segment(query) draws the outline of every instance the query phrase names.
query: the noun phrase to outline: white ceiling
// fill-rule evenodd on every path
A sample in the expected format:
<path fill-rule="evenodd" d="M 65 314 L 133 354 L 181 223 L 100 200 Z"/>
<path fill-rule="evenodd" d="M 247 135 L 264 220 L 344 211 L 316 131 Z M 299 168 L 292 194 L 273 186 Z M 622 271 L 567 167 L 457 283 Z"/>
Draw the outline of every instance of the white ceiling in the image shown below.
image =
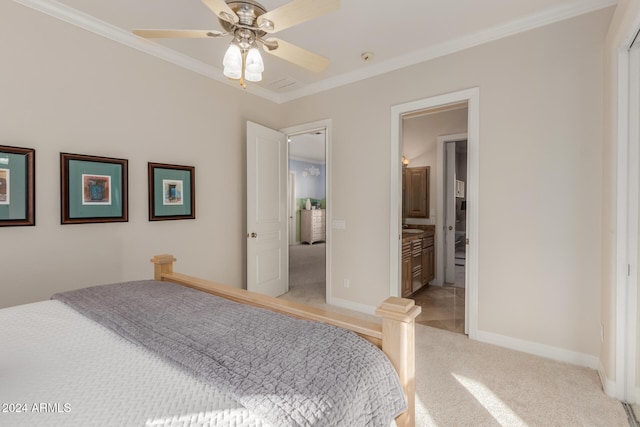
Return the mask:
<path fill-rule="evenodd" d="M 325 131 L 315 131 L 313 132 L 296 135 L 289 137 L 289 158 L 295 160 L 307 161 L 307 162 L 324 164 L 326 156 L 325 153 Z"/>
<path fill-rule="evenodd" d="M 339 10 L 275 34 L 279 38 L 329 58 L 331 64 L 323 73 L 313 73 L 264 53 L 265 69 L 262 82 L 248 84 L 248 91 L 276 102 L 283 102 L 390 71 L 503 37 L 616 4 L 616 0 L 390 0 L 343 0 Z M 222 75 L 221 63 L 230 38 L 216 39 L 144 40 L 129 33 L 133 29 L 192 29 L 221 30 L 214 14 L 199 0 L 12 0 L 119 42 L 152 54 L 217 80 L 240 87 L 236 81 L 229 81 Z M 269 11 L 284 4 L 290 0 L 260 0 Z M 361 59 L 362 52 L 374 52 L 374 58 L 366 63 Z"/>

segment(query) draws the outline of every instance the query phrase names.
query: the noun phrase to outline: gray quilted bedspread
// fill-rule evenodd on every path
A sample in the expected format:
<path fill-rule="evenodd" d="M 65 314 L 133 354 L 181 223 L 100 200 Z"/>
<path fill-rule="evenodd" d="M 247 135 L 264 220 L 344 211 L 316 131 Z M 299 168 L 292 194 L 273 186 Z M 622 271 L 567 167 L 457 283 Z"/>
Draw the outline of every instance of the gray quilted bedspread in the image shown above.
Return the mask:
<path fill-rule="evenodd" d="M 373 345 L 350 331 L 316 322 L 300 320 L 258 308 L 244 305 L 167 282 L 137 281 L 86 288 L 57 294 L 51 298 L 63 301 L 81 313 L 129 340 L 161 355 L 171 362 L 233 397 L 243 405 L 274 426 L 389 426 L 392 420 L 406 409 L 403 392 L 394 369 L 386 355 Z"/>

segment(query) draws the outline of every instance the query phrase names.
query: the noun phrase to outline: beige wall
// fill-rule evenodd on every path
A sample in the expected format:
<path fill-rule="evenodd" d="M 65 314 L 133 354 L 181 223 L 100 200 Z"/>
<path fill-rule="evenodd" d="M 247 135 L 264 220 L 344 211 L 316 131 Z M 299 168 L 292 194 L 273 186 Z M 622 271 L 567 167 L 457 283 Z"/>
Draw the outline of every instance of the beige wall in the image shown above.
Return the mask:
<path fill-rule="evenodd" d="M 402 152 L 410 161 L 409 167 L 430 166 L 430 182 L 429 195 L 430 217 L 426 219 L 409 219 L 407 223 L 416 224 L 433 224 L 437 221 L 436 212 L 438 207 L 437 186 L 437 175 L 442 172 L 437 165 L 437 138 L 441 136 L 466 133 L 468 126 L 468 108 L 461 108 L 450 111 L 446 111 L 403 119 L 402 124 L 403 128 L 402 135 Z"/>
<path fill-rule="evenodd" d="M 603 228 L 602 232 L 603 240 L 603 262 L 601 316 L 605 331 L 605 338 L 601 348 L 600 357 L 603 369 L 608 381 L 621 381 L 616 376 L 616 297 L 615 278 L 617 257 L 616 252 L 616 209 L 616 163 L 617 117 L 618 53 L 619 49 L 628 47 L 640 22 L 640 0 L 619 0 L 606 39 L 604 70 L 604 117 L 603 182 Z M 640 376 L 636 385 L 640 388 Z M 611 382 L 604 385 L 610 386 Z"/>
<path fill-rule="evenodd" d="M 393 105 L 476 86 L 480 87 L 480 189 L 479 330 L 598 356 L 602 227 L 602 53 L 611 10 L 596 12 L 289 103 L 278 107 L 8 1 L 0 4 L 0 59 L 0 115 L 2 122 L 1 144 L 32 147 L 37 149 L 37 227 L 1 228 L 0 262 L 0 307 L 48 298 L 52 292 L 98 283 L 150 277 L 149 257 L 158 252 L 173 252 L 180 260 L 181 270 L 231 284 L 244 284 L 244 124 L 247 119 L 278 128 L 329 118 L 333 119 L 332 158 L 332 218 L 346 220 L 346 230 L 333 230 L 331 249 L 333 295 L 340 299 L 373 307 L 388 295 L 389 266 L 390 110 Z M 130 223 L 121 224 L 59 225 L 59 155 L 60 151 L 128 158 L 130 163 Z M 198 220 L 151 223 L 147 221 L 146 161 L 196 165 Z M 344 278 L 350 278 L 350 289 L 339 286 Z"/>
<path fill-rule="evenodd" d="M 278 124 L 277 108 L 270 103 L 67 24 L 13 2 L 0 2 L 0 63 L 0 144 L 36 148 L 37 226 L 0 228 L 0 307 L 50 298 L 53 292 L 94 284 L 151 277 L 152 267 L 148 260 L 156 253 L 174 252 L 182 270 L 237 286 L 244 284 L 245 141 L 245 120 L 250 119 L 276 128 Z M 129 159 L 129 222 L 116 224 L 60 225 L 60 197 L 59 152 L 69 152 Z M 147 195 L 147 161 L 192 165 L 196 168 L 196 220 L 148 222 Z"/>
<path fill-rule="evenodd" d="M 333 230 L 332 257 L 333 296 L 374 306 L 388 294 L 390 197 L 390 110 L 393 105 L 477 86 L 480 90 L 479 330 L 595 356 L 599 354 L 602 158 L 602 60 L 604 39 L 612 12 L 611 8 L 521 34 L 286 104 L 284 108 L 286 126 L 331 117 L 333 122 L 332 172 L 332 217 L 346 220 L 346 230 Z M 343 278 L 350 278 L 350 289 L 340 287 Z M 367 168 L 361 167 L 365 156 Z"/>

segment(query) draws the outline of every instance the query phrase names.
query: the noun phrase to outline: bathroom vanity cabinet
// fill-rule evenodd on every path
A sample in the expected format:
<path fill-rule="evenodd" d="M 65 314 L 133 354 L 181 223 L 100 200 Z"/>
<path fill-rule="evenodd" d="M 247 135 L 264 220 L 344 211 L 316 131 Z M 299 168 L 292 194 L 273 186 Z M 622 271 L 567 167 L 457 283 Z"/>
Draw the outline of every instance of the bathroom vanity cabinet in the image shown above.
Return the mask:
<path fill-rule="evenodd" d="M 401 273 L 402 281 L 402 297 L 407 297 L 416 292 L 435 278 L 435 257 L 434 232 L 430 230 L 426 230 L 421 233 L 411 233 L 403 232 Z"/>

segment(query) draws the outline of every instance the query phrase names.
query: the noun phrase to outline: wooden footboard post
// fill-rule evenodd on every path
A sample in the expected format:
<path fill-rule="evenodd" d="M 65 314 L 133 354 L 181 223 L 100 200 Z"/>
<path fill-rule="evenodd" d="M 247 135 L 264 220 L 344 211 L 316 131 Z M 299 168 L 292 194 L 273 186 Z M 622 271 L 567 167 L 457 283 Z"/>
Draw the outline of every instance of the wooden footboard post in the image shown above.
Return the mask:
<path fill-rule="evenodd" d="M 161 281 L 162 279 L 162 274 L 165 273 L 169 274 L 173 273 L 173 264 L 176 260 L 173 255 L 167 254 L 157 255 L 152 258 L 151 261 L 154 265 L 154 280 Z"/>
<path fill-rule="evenodd" d="M 415 305 L 413 300 L 395 297 L 388 297 L 376 311 L 377 315 L 382 317 L 382 349 L 387 355 L 397 371 L 405 393 L 408 407 L 407 411 L 396 418 L 396 424 L 400 427 L 415 427 L 415 318 L 421 313 L 421 307 Z"/>

